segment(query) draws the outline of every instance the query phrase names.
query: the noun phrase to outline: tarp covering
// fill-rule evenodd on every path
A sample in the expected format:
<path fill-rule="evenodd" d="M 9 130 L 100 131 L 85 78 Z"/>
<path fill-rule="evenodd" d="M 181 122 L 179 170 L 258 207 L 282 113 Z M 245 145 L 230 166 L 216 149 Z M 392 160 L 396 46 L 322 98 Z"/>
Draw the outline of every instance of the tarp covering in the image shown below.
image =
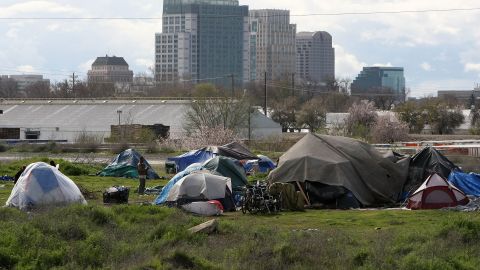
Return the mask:
<path fill-rule="evenodd" d="M 255 170 L 253 169 L 258 166 L 258 171 L 262 173 L 267 173 L 276 168 L 276 164 L 268 157 L 263 155 L 258 155 L 259 160 L 251 160 L 247 161 L 244 165 L 245 170 L 248 172 Z"/>
<path fill-rule="evenodd" d="M 239 161 L 228 157 L 219 156 L 211 159 L 203 164 L 203 168 L 204 168 L 210 171 L 215 172 L 223 176 L 228 177 L 231 179 L 233 189 L 247 185 L 248 181 L 244 168 L 240 165 Z"/>
<path fill-rule="evenodd" d="M 249 160 L 260 159 L 247 148 L 241 144 L 237 142 L 233 142 L 222 146 L 217 146 L 209 147 L 208 149 L 215 154 L 221 156 L 228 157 L 239 160 Z"/>
<path fill-rule="evenodd" d="M 14 207 L 24 210 L 34 207 L 54 205 L 65 205 L 74 203 L 87 204 L 87 203 L 79 189 L 73 181 L 63 174 L 56 168 L 48 164 L 41 162 L 30 164 L 22 174 L 14 187 L 6 203 L 7 206 Z"/>
<path fill-rule="evenodd" d="M 172 161 L 175 162 L 177 168 L 177 172 L 180 172 L 184 170 L 189 166 L 192 164 L 197 163 L 202 163 L 214 157 L 214 155 L 211 151 L 207 151 L 206 148 L 202 148 L 204 149 L 194 150 L 186 153 L 179 156 L 175 157 L 168 158 L 168 161 Z"/>
<path fill-rule="evenodd" d="M 154 202 L 155 205 L 160 205 L 165 203 L 167 199 L 169 193 L 172 187 L 179 181 L 186 176 L 192 173 L 197 172 L 202 170 L 202 166 L 194 167 L 192 166 L 183 171 L 176 174 L 162 189 L 159 195 Z"/>
<path fill-rule="evenodd" d="M 138 178 L 138 173 L 137 166 L 142 156 L 136 151 L 132 149 L 128 149 L 119 154 L 111 163 L 98 174 L 99 176 L 118 177 L 134 178 Z M 150 165 L 145 158 L 145 164 L 148 169 L 147 175 L 147 179 L 159 179 L 159 176 Z"/>
<path fill-rule="evenodd" d="M 469 174 L 458 171 L 452 171 L 448 179 L 448 181 L 456 187 L 458 188 L 466 194 L 471 196 L 480 197 L 480 174 L 470 173 Z"/>
<path fill-rule="evenodd" d="M 420 186 L 432 173 L 436 173 L 445 178 L 448 178 L 450 174 L 453 170 L 461 170 L 437 150 L 431 147 L 427 147 L 413 156 L 412 156 L 410 164 L 408 181 L 405 186 L 405 191 L 410 191 L 414 190 Z"/>
<path fill-rule="evenodd" d="M 269 174 L 268 179 L 270 183 L 281 182 L 317 182 L 332 186 L 341 186 L 351 191 L 358 200 L 365 206 L 373 205 L 379 203 L 393 203 L 399 199 L 404 184 L 407 178 L 409 162 L 408 158 L 393 162 L 389 157 L 384 157 L 372 146 L 366 143 L 349 138 L 320 135 L 308 134 L 280 157 L 278 167 Z"/>

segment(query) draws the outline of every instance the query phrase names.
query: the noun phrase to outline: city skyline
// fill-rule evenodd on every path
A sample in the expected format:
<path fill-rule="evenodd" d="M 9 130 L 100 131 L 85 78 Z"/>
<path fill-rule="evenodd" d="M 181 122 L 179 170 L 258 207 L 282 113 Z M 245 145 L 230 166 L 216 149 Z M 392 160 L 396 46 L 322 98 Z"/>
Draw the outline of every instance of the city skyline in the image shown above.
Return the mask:
<path fill-rule="evenodd" d="M 335 1 L 335 5 L 324 6 L 314 1 L 259 1 L 241 0 L 240 5 L 248 5 L 250 9 L 270 8 L 291 10 L 291 23 L 297 24 L 297 31 L 326 31 L 332 34 L 336 53 L 336 77 L 348 77 L 353 80 L 363 67 L 376 65 L 404 67 L 407 80 L 407 87 L 411 88 L 411 95 L 419 97 L 447 89 L 472 89 L 479 80 L 480 68 L 480 57 L 476 53 L 480 47 L 479 37 L 480 31 L 475 28 L 479 11 L 469 11 L 360 15 L 341 15 L 337 13 L 464 8 L 475 8 L 478 4 L 470 0 L 463 1 L 461 6 L 454 6 L 448 1 L 424 1 L 417 3 L 411 0 L 403 1 L 357 1 L 349 0 Z M 3 64 L 0 70 L 0 74 L 40 73 L 53 80 L 65 79 L 70 73 L 77 72 L 83 80 L 95 57 L 107 54 L 125 57 L 135 73 L 144 72 L 154 63 L 154 34 L 162 31 L 161 19 L 145 20 L 132 20 L 2 20 L 0 24 L 0 35 L 5 42 L 0 43 L 0 60 Z M 0 6 L 0 17 L 112 17 L 161 18 L 163 1 L 144 0 L 132 1 L 99 0 L 94 3 L 79 3 L 65 0 L 51 1 L 22 1 L 4 0 Z M 323 16 L 296 16 L 322 12 Z"/>

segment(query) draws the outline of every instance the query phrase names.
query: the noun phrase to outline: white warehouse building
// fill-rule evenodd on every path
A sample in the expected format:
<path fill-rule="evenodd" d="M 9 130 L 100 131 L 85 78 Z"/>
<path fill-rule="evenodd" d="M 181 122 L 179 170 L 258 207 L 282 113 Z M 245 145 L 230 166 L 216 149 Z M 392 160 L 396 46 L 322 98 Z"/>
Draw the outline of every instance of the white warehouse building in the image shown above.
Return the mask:
<path fill-rule="evenodd" d="M 163 125 L 170 128 L 170 138 L 177 139 L 184 137 L 184 116 L 191 101 L 187 100 L 180 101 L 176 100 L 0 100 L 0 110 L 4 110 L 0 117 L 0 140 L 23 140 L 60 141 L 72 143 L 82 134 L 94 135 L 101 139 L 109 138 L 111 134 L 111 126 L 118 125 L 134 124 L 145 125 Z M 251 115 L 251 139 L 256 139 L 280 135 L 282 130 L 280 125 L 259 112 Z M 243 137 L 248 139 L 248 127 L 244 127 Z"/>

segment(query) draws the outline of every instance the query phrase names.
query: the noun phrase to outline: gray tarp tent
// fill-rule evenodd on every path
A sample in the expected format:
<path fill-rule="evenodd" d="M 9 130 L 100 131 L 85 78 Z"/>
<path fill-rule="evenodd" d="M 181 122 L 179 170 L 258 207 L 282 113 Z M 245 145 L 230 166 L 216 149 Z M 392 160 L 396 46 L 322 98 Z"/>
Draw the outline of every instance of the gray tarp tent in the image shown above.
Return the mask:
<path fill-rule="evenodd" d="M 278 168 L 272 171 L 268 177 L 269 183 L 282 182 L 316 182 L 333 186 L 341 186 L 351 191 L 360 202 L 366 206 L 381 203 L 397 202 L 401 194 L 403 186 L 407 179 L 409 162 L 409 158 L 403 159 L 396 162 L 391 158 L 382 156 L 374 147 L 366 143 L 349 138 L 308 134 L 280 157 Z"/>

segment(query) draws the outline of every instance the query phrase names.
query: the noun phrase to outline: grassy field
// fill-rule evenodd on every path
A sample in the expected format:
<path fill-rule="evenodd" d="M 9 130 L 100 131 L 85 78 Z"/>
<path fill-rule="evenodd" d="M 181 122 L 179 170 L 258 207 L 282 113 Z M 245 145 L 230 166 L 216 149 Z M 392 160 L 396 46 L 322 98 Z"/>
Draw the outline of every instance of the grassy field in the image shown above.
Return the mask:
<path fill-rule="evenodd" d="M 153 200 L 155 196 L 138 196 L 131 192 L 130 205 L 102 206 L 100 193 L 106 188 L 113 185 L 123 185 L 135 188 L 137 184 L 135 180 L 87 176 L 101 167 L 72 164 L 63 162 L 61 168 L 75 167 L 71 178 L 90 196 L 88 206 L 72 206 L 63 208 L 45 209 L 29 213 L 7 208 L 0 208 L 0 269 L 231 269 L 477 269 L 480 264 L 480 214 L 443 211 L 404 211 L 398 210 L 342 211 L 311 210 L 303 212 L 286 212 L 273 216 L 255 216 L 238 213 L 228 213 L 219 218 L 220 225 L 217 233 L 210 235 L 191 235 L 186 230 L 209 219 L 189 215 L 179 210 L 160 207 L 144 204 Z M 12 188 L 12 184 L 0 182 L 0 204 L 4 204 Z M 18 167 L 22 161 L 12 164 L 0 164 L 1 174 Z M 153 186 L 166 183 L 164 181 L 153 181 L 146 185 Z"/>

